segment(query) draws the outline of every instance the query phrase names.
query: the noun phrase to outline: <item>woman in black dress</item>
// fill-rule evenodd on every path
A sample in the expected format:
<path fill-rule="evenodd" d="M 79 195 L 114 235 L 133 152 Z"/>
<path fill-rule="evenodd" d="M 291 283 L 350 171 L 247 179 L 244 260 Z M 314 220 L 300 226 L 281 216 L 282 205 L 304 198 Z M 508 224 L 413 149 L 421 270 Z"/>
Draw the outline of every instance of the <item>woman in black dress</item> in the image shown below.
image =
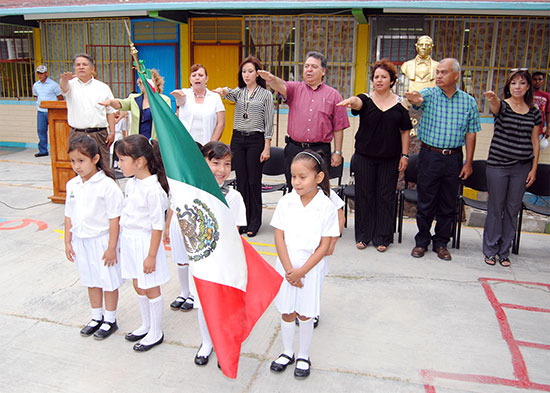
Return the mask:
<path fill-rule="evenodd" d="M 374 88 L 372 94 L 362 94 L 346 99 L 338 104 L 352 109 L 352 114 L 360 116 L 359 128 L 356 134 L 354 165 L 356 185 L 355 214 L 355 239 L 357 249 L 364 249 L 371 240 L 379 252 L 385 252 L 393 237 L 396 189 L 399 172 L 407 168 L 411 123 L 403 98 L 390 91 L 397 81 L 397 72 L 395 66 L 385 58 L 374 64 L 371 69 L 371 78 Z"/>

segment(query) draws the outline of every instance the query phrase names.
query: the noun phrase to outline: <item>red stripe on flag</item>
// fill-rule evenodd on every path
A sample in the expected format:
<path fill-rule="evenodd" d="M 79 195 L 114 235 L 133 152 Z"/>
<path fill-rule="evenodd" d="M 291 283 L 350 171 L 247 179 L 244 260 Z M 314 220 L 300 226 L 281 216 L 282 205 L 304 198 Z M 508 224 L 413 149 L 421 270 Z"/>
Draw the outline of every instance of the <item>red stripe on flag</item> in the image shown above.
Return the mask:
<path fill-rule="evenodd" d="M 210 335 L 212 339 L 220 367 L 226 376 L 232 378 L 236 378 L 237 374 L 240 351 L 244 329 L 244 292 L 236 288 L 209 281 L 204 280 L 194 277 L 196 287 Z"/>
<path fill-rule="evenodd" d="M 222 372 L 228 377 L 237 378 L 239 356 L 242 342 L 247 338 L 257 321 L 265 311 L 278 292 L 283 279 L 257 252 L 248 242 L 241 237 L 245 253 L 247 265 L 247 287 L 245 292 L 233 287 L 201 279 L 194 277 L 196 287 L 208 327 Z"/>
<path fill-rule="evenodd" d="M 241 237 L 244 249 L 247 265 L 248 273 L 247 278 L 248 278 L 245 297 L 245 316 L 246 318 L 244 332 L 243 341 L 247 338 L 257 321 L 267 308 L 279 291 L 283 278 L 277 271 L 270 265 L 259 254 L 247 241 Z"/>

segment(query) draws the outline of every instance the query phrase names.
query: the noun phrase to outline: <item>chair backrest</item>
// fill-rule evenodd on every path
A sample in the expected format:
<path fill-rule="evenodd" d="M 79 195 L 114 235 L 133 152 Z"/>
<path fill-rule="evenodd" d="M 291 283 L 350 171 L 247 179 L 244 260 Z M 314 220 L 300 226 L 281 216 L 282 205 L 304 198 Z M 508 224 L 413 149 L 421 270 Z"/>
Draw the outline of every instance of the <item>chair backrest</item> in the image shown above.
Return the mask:
<path fill-rule="evenodd" d="M 284 149 L 280 147 L 270 147 L 270 158 L 266 161 L 265 161 L 263 165 L 262 172 L 264 175 L 273 176 L 281 175 L 285 173 L 284 154 Z"/>
<path fill-rule="evenodd" d="M 550 196 L 550 164 L 538 164 L 535 182 L 528 188 L 525 190 L 528 192 L 535 195 L 540 196 Z"/>
<path fill-rule="evenodd" d="M 486 192 L 488 191 L 487 187 L 486 170 L 486 160 L 474 160 L 472 163 L 472 173 L 463 183 L 464 186 L 468 187 L 477 191 Z"/>
<path fill-rule="evenodd" d="M 418 152 L 417 154 L 413 154 L 409 156 L 409 159 L 408 164 L 406 170 L 405 168 L 404 179 L 405 183 L 410 183 L 408 182 L 417 183 L 417 170 Z"/>

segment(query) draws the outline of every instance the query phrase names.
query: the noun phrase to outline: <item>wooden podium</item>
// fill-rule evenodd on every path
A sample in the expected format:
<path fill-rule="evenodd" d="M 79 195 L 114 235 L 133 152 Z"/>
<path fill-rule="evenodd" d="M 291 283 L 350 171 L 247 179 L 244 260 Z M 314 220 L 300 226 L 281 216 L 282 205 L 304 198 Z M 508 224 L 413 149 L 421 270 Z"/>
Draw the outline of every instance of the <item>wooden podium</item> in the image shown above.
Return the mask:
<path fill-rule="evenodd" d="M 49 138 L 53 188 L 54 194 L 48 198 L 55 203 L 65 203 L 66 191 L 66 182 L 76 175 L 72 168 L 68 154 L 69 136 L 70 128 L 67 122 L 67 110 L 65 101 L 42 101 L 40 107 L 48 109 Z"/>

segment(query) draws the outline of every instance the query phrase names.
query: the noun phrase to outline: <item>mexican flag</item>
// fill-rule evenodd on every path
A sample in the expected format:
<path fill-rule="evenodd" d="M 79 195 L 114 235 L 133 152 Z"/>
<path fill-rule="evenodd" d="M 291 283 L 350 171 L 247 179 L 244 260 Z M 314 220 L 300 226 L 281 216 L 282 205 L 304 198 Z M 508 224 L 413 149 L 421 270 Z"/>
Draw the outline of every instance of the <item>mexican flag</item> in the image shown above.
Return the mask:
<path fill-rule="evenodd" d="M 234 220 L 219 186 L 195 142 L 172 110 L 157 93 L 153 91 L 140 72 L 142 80 L 147 91 L 152 115 L 173 199 L 177 208 L 172 219 L 179 219 L 190 261 L 190 268 L 221 369 L 226 376 L 236 379 L 241 345 L 279 290 L 283 278 L 239 234 Z"/>

